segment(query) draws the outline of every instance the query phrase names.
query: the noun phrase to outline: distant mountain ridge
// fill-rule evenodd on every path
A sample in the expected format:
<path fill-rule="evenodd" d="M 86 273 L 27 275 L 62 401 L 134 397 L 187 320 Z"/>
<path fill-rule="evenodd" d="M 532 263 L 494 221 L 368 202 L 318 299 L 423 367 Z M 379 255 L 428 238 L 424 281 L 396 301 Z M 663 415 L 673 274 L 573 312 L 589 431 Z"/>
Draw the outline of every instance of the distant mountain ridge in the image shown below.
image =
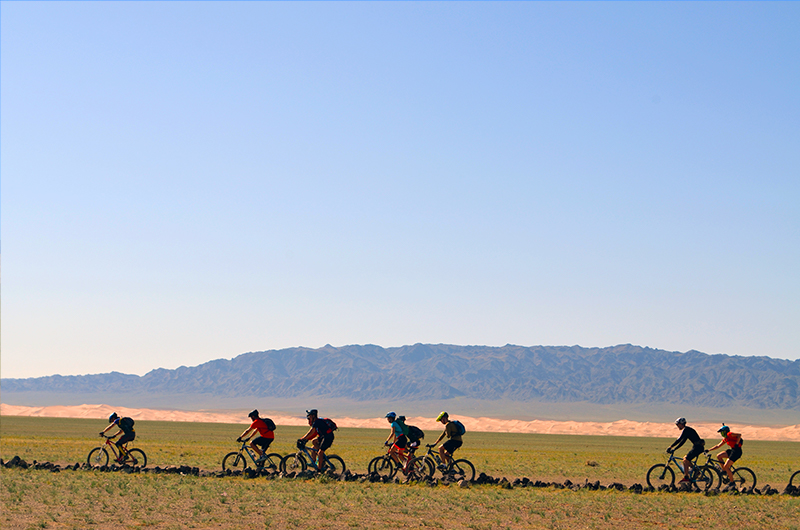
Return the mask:
<path fill-rule="evenodd" d="M 143 376 L 116 373 L 76 376 L 53 376 L 23 379 L 1 379 L 2 392 L 88 393 L 93 392 L 177 394 L 203 394 L 223 397 L 240 396 L 291 398 L 309 396 L 358 400 L 438 400 L 462 397 L 486 400 L 557 402 L 586 402 L 604 404 L 657 402 L 721 407 L 735 405 L 763 409 L 800 410 L 800 362 L 762 357 L 745 357 L 705 354 L 697 351 L 673 352 L 630 345 L 597 348 L 508 345 L 501 347 L 416 344 L 388 349 L 373 345 L 327 346 L 318 349 L 296 348 L 246 353 L 229 360 L 219 359 L 191 367 L 154 370 Z"/>

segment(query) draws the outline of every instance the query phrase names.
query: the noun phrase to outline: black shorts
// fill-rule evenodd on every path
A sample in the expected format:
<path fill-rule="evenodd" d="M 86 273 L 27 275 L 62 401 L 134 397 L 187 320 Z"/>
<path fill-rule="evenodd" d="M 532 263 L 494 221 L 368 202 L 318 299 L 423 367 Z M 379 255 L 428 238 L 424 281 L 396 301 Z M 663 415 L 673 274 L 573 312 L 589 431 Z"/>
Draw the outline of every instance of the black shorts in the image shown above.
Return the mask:
<path fill-rule="evenodd" d="M 742 449 L 739 445 L 735 447 L 727 450 L 726 453 L 731 461 L 735 462 L 741 458 L 742 454 Z"/>
<path fill-rule="evenodd" d="M 121 448 L 124 444 L 134 440 L 135 438 L 135 432 L 132 432 L 127 434 L 123 434 L 117 441 L 115 445 L 119 448 Z"/>
<path fill-rule="evenodd" d="M 320 442 L 319 449 L 324 451 L 331 447 L 334 440 L 334 433 L 330 433 L 320 437 Z"/>
<path fill-rule="evenodd" d="M 456 449 L 461 448 L 463 441 L 449 440 L 443 444 L 444 449 L 450 454 L 452 455 Z"/>
<path fill-rule="evenodd" d="M 262 448 L 265 452 L 271 444 L 275 438 L 267 438 L 260 436 L 251 441 L 253 444 L 257 445 Z"/>
<path fill-rule="evenodd" d="M 692 448 L 687 454 L 685 458 L 689 460 L 693 460 L 696 457 L 703 453 L 704 449 L 704 445 L 696 445 L 692 447 Z"/>
<path fill-rule="evenodd" d="M 407 445 L 407 439 L 405 435 L 402 435 L 396 439 L 393 445 L 401 449 L 405 449 Z"/>

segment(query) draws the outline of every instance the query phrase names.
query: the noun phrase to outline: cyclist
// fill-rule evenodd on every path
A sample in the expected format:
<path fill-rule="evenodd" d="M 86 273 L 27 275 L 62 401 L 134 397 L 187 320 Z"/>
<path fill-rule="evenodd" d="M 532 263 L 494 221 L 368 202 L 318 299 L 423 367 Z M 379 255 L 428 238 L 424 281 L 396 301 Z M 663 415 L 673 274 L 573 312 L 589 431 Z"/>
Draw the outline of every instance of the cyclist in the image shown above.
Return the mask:
<path fill-rule="evenodd" d="M 298 444 L 303 444 L 309 440 L 313 440 L 312 459 L 316 462 L 317 469 L 321 471 L 325 452 L 332 444 L 334 440 L 334 425 L 332 421 L 324 418 L 319 418 L 317 409 L 306 410 L 307 416 L 307 420 L 310 427 L 309 431 L 300 439 L 298 439 Z"/>
<path fill-rule="evenodd" d="M 385 417 L 391 425 L 390 434 L 384 445 L 391 445 L 389 452 L 390 457 L 399 465 L 402 465 L 402 459 L 407 461 L 406 454 L 406 450 L 408 442 L 407 436 L 408 432 L 408 428 L 405 424 L 405 416 L 397 416 L 395 412 L 388 412 Z"/>
<path fill-rule="evenodd" d="M 685 418 L 681 417 L 674 421 L 681 433 L 680 437 L 673 442 L 667 449 L 666 452 L 671 454 L 683 445 L 688 439 L 692 444 L 692 449 L 684 456 L 683 461 L 684 478 L 679 482 L 682 483 L 690 482 L 689 473 L 692 466 L 691 461 L 704 452 L 704 447 L 705 441 L 699 437 L 695 429 L 687 426 Z"/>
<path fill-rule="evenodd" d="M 734 478 L 731 469 L 733 463 L 741 458 L 743 441 L 740 433 L 731 432 L 729 427 L 724 424 L 717 432 L 722 434 L 723 438 L 718 444 L 711 448 L 705 452 L 710 452 L 726 444 L 730 446 L 730 448 L 718 454 L 717 458 L 723 465 L 722 469 L 726 472 L 729 482 L 729 488 L 734 482 Z"/>
<path fill-rule="evenodd" d="M 127 452 L 124 445 L 135 439 L 134 420 L 129 417 L 119 417 L 115 411 L 108 418 L 109 424 L 104 430 L 100 432 L 100 437 L 104 436 L 106 432 L 116 426 L 119 430 L 108 438 L 112 439 L 122 433 L 123 434 L 115 444 L 119 451 L 119 455 L 117 459 L 117 463 L 122 463 L 126 460 Z"/>
<path fill-rule="evenodd" d="M 237 442 L 242 442 L 246 438 L 250 438 L 258 432 L 258 436 L 251 440 L 250 446 L 258 455 L 257 463 L 263 461 L 268 448 L 274 440 L 274 432 L 264 420 L 259 417 L 259 412 L 256 408 L 247 415 L 252 421 L 251 425 L 237 438 Z"/>
<path fill-rule="evenodd" d="M 444 469 L 450 464 L 452 454 L 463 444 L 462 437 L 456 424 L 450 421 L 448 412 L 443 411 L 437 416 L 436 420 L 442 423 L 446 427 L 442 433 L 433 444 L 434 446 L 442 440 L 445 436 L 449 439 L 440 446 L 438 450 L 442 463 L 441 468 Z"/>

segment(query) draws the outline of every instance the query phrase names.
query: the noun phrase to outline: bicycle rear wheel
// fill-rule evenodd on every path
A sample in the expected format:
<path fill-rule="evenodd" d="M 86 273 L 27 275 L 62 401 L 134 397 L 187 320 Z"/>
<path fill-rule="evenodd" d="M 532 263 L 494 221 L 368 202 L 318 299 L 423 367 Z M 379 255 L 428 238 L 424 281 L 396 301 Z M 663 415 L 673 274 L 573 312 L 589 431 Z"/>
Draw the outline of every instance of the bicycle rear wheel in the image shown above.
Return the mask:
<path fill-rule="evenodd" d="M 283 457 L 279 465 L 280 472 L 284 473 L 305 471 L 307 464 L 302 453 L 293 453 Z"/>
<path fill-rule="evenodd" d="M 87 463 L 91 466 L 102 466 L 107 465 L 109 461 L 109 457 L 108 453 L 104 447 L 98 447 L 91 450 L 87 458 Z"/>
<path fill-rule="evenodd" d="M 144 452 L 141 449 L 136 448 L 128 450 L 128 456 L 126 459 L 126 463 L 130 463 L 134 466 L 138 466 L 142 468 L 146 467 L 147 463 L 147 458 Z"/>
<path fill-rule="evenodd" d="M 647 485 L 656 489 L 663 485 L 672 486 L 674 485 L 675 475 L 672 469 L 664 464 L 656 464 L 649 469 L 646 476 Z"/>
<path fill-rule="evenodd" d="M 423 456 L 412 459 L 408 466 L 408 477 L 415 480 L 430 479 L 434 472 L 427 458 Z"/>
<path fill-rule="evenodd" d="M 332 472 L 338 474 L 344 473 L 346 469 L 345 463 L 342 458 L 337 455 L 325 455 L 326 461 L 326 465 L 324 471 L 328 472 Z"/>
<path fill-rule="evenodd" d="M 447 473 L 454 481 L 466 480 L 470 482 L 474 480 L 476 472 L 472 463 L 465 459 L 460 459 L 454 461 L 447 471 Z"/>
<path fill-rule="evenodd" d="M 262 469 L 266 469 L 273 472 L 278 472 L 280 464 L 282 460 L 282 455 L 275 453 L 271 454 L 267 454 L 263 462 L 259 465 Z"/>
<path fill-rule="evenodd" d="M 714 483 L 719 484 L 719 477 L 715 469 L 709 466 L 702 466 L 697 469 L 695 477 L 695 484 L 703 491 L 707 491 L 714 487 Z"/>
<path fill-rule="evenodd" d="M 795 486 L 794 481 L 797 480 L 798 482 L 797 486 L 800 486 L 800 471 L 795 471 L 791 476 L 789 480 L 789 485 Z"/>
<path fill-rule="evenodd" d="M 222 463 L 222 467 L 223 471 L 229 470 L 234 471 L 243 471 L 247 466 L 246 459 L 244 453 L 236 452 L 231 452 L 224 456 Z"/>
<path fill-rule="evenodd" d="M 738 490 L 755 488 L 757 481 L 755 473 L 747 467 L 741 467 L 732 471 L 734 479 L 734 482 Z"/>

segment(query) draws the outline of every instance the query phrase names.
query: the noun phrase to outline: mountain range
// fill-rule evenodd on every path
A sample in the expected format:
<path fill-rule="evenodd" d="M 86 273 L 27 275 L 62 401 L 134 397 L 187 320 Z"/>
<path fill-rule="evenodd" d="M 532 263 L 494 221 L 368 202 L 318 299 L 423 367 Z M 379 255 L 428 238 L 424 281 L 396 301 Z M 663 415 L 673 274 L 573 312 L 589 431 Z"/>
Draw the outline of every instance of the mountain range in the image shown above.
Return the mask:
<path fill-rule="evenodd" d="M 359 402 L 402 400 L 426 401 L 462 398 L 511 402 L 624 404 L 667 403 L 722 407 L 734 405 L 759 409 L 800 410 L 800 360 L 705 354 L 697 351 L 675 352 L 630 345 L 599 348 L 506 345 L 502 347 L 418 344 L 392 348 L 370 345 L 330 346 L 314 349 L 300 347 L 241 354 L 235 358 L 214 360 L 196 366 L 154 370 L 142 376 L 113 373 L 75 376 L 54 376 L 23 379 L 1 379 L 2 393 L 112 394 L 195 395 L 224 398 L 250 396 L 257 398 L 343 398 Z"/>

